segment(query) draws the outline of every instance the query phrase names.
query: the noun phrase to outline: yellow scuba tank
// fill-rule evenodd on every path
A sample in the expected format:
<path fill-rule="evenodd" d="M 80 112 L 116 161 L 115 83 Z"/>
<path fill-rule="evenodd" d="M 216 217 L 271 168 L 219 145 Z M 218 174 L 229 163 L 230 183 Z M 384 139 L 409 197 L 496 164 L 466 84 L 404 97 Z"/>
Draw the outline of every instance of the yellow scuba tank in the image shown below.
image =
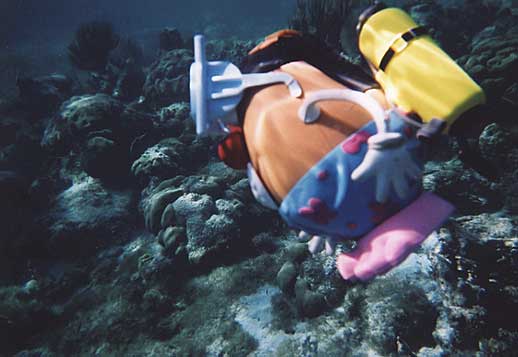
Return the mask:
<path fill-rule="evenodd" d="M 360 18 L 360 22 L 358 26 L 360 51 L 370 65 L 378 82 L 383 88 L 388 99 L 406 112 L 412 112 L 417 114 L 425 124 L 430 122 L 434 119 L 442 120 L 440 130 L 448 130 L 451 125 L 461 114 L 474 107 L 485 103 L 485 95 L 481 87 L 436 44 L 423 28 L 416 24 L 412 18 L 403 10 L 396 8 L 387 8 L 379 6 L 367 10 Z"/>

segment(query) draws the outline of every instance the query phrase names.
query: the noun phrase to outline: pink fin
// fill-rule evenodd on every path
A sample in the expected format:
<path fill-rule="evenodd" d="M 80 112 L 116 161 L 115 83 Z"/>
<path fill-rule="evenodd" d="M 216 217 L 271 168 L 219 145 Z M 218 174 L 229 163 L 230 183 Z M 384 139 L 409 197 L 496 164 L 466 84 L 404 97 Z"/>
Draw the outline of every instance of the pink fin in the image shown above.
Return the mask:
<path fill-rule="evenodd" d="M 454 207 L 450 203 L 431 193 L 425 192 L 412 203 L 377 227 L 361 239 L 357 247 L 353 252 L 339 255 L 337 259 L 337 267 L 342 277 L 346 280 L 354 280 L 358 279 L 364 281 L 386 272 L 403 261 L 436 229 L 453 213 Z"/>

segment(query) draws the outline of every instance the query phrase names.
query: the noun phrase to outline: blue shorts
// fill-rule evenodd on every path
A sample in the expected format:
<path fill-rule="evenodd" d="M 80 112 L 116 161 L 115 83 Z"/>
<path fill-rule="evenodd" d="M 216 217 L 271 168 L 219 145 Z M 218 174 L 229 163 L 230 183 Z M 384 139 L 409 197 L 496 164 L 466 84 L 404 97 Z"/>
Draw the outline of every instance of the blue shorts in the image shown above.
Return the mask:
<path fill-rule="evenodd" d="M 360 237 L 416 199 L 422 191 L 421 182 L 414 182 L 410 184 L 410 193 L 406 199 L 400 199 L 395 192 L 391 192 L 386 203 L 377 203 L 375 196 L 375 177 L 362 181 L 355 181 L 351 180 L 351 173 L 362 163 L 368 148 L 367 139 L 377 133 L 375 123 L 371 121 L 338 145 L 305 174 L 290 191 L 281 203 L 279 212 L 284 219 L 291 227 L 302 230 L 313 235 L 326 235 L 331 237 L 351 239 Z M 390 132 L 401 132 L 407 139 L 405 144 L 417 164 L 422 168 L 423 162 L 419 143 L 412 128 L 396 115 L 391 115 L 390 120 Z"/>

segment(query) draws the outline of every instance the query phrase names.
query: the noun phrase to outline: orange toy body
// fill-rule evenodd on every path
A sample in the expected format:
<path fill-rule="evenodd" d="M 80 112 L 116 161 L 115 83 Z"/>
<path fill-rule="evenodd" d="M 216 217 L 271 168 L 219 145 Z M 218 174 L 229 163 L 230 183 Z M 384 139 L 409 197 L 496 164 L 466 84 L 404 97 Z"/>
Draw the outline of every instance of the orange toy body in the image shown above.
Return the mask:
<path fill-rule="evenodd" d="M 290 95 L 285 85 L 280 84 L 267 86 L 251 92 L 244 102 L 243 125 L 245 138 L 252 164 L 275 200 L 280 203 L 297 181 L 328 153 L 346 138 L 370 121 L 371 117 L 364 109 L 354 103 L 339 101 L 324 101 L 319 104 L 321 115 L 318 121 L 308 125 L 298 118 L 297 112 L 306 95 L 314 91 L 333 88 L 342 89 L 346 87 L 328 77 L 318 69 L 304 62 L 291 62 L 280 67 L 280 71 L 288 73 L 298 81 L 303 90 L 303 97 L 295 98 Z M 384 97 L 380 91 L 372 90 L 375 98 L 384 106 Z"/>

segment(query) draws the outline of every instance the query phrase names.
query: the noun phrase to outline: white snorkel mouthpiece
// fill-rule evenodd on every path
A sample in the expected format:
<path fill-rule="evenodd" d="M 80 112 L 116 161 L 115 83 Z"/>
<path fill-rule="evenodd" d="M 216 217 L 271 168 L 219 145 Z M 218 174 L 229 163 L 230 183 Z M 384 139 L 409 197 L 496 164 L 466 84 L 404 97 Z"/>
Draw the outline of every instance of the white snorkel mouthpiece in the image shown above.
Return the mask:
<path fill-rule="evenodd" d="M 277 72 L 242 74 L 237 66 L 227 61 L 206 61 L 205 40 L 203 35 L 195 35 L 194 40 L 194 61 L 190 68 L 190 94 L 191 114 L 196 124 L 196 131 L 198 135 L 206 135 L 212 133 L 222 133 L 221 127 L 230 124 L 237 124 L 237 117 L 235 109 L 241 100 L 245 89 L 256 86 L 261 86 L 276 83 L 284 83 L 293 97 L 301 97 L 302 89 L 296 80 L 287 73 Z"/>

